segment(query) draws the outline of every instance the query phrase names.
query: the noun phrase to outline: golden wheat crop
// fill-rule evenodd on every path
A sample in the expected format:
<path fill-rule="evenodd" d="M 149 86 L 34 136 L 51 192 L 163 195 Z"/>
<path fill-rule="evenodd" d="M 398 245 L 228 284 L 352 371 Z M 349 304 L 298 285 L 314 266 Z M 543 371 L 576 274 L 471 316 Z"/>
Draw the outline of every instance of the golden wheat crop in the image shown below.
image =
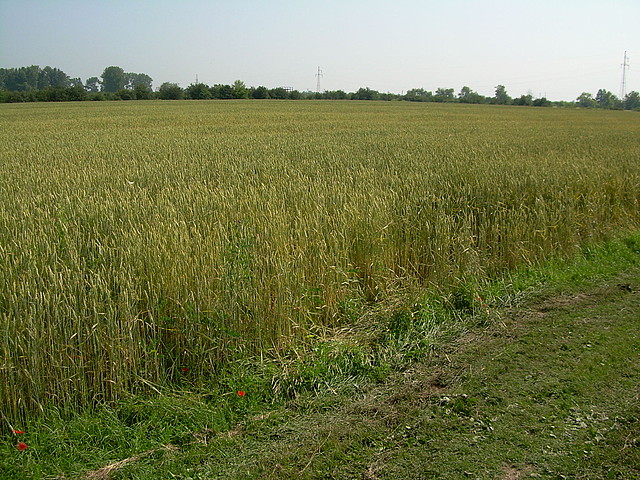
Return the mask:
<path fill-rule="evenodd" d="M 345 320 L 351 305 L 376 302 L 403 283 L 445 290 L 471 276 L 491 276 L 522 264 L 534 264 L 550 254 L 569 254 L 587 241 L 640 224 L 640 123 L 636 114 L 621 112 L 426 104 L 335 102 L 160 102 L 0 105 L 0 335 L 0 406 L 8 416 L 52 403 L 80 406 L 117 398 L 120 393 L 172 383 L 184 367 L 193 375 L 210 375 L 230 355 L 284 347 L 316 325 L 331 325 Z"/>

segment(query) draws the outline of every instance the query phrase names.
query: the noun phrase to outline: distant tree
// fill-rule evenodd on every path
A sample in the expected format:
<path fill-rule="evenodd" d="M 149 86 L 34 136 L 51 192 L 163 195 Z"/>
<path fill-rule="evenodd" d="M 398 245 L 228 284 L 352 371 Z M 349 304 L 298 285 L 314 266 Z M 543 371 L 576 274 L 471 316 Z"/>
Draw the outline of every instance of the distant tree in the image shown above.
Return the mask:
<path fill-rule="evenodd" d="M 87 100 L 94 101 L 102 101 L 106 100 L 105 94 L 103 92 L 99 91 L 100 92 L 88 92 L 87 95 Z"/>
<path fill-rule="evenodd" d="M 64 88 L 56 87 L 52 87 L 50 86 L 42 90 L 35 91 L 35 97 L 33 100 L 37 101 L 46 102 L 56 102 L 67 101 L 67 97 L 66 92 Z"/>
<path fill-rule="evenodd" d="M 301 99 L 308 100 L 313 99 L 315 94 L 316 93 L 309 90 L 304 90 L 306 91 L 300 92 Z M 349 95 L 348 93 L 348 97 L 349 99 Z"/>
<path fill-rule="evenodd" d="M 292 100 L 298 100 L 302 98 L 302 93 L 297 90 L 293 90 L 289 92 L 289 98 Z M 341 91 L 338 92 L 342 92 L 344 94 L 344 98 L 346 98 L 346 93 Z"/>
<path fill-rule="evenodd" d="M 9 103 L 15 103 L 30 102 L 37 101 L 36 94 L 37 93 L 34 89 L 29 91 L 5 91 L 3 94 L 4 102 Z"/>
<path fill-rule="evenodd" d="M 269 92 L 267 88 L 263 86 L 258 86 L 252 90 L 250 96 L 255 99 L 265 99 L 269 98 Z"/>
<path fill-rule="evenodd" d="M 83 86 L 77 86 L 59 87 L 54 87 L 50 86 L 42 90 L 28 92 L 30 93 L 34 93 L 35 97 L 30 98 L 29 101 L 59 102 L 70 101 L 81 101 L 86 99 L 86 92 Z"/>
<path fill-rule="evenodd" d="M 115 93 L 114 99 L 125 100 L 135 100 L 136 98 L 135 92 L 133 90 L 126 88 L 122 88 Z"/>
<path fill-rule="evenodd" d="M 240 80 L 236 80 L 233 84 L 233 98 L 238 99 L 244 99 L 249 98 L 249 91 L 244 83 Z"/>
<path fill-rule="evenodd" d="M 54 102 L 79 101 L 85 100 L 87 94 L 82 85 L 75 85 L 77 86 L 55 87 L 50 86 L 42 90 L 23 92 L 33 95 L 25 100 L 31 101 Z"/>
<path fill-rule="evenodd" d="M 175 100 L 183 98 L 183 89 L 175 83 L 165 82 L 160 87 L 158 91 L 158 95 L 160 99 L 165 100 Z"/>
<path fill-rule="evenodd" d="M 336 90 L 334 91 L 327 91 L 323 92 L 323 97 L 324 99 L 335 100 L 344 100 L 348 98 L 348 94 L 345 91 L 341 90 Z"/>
<path fill-rule="evenodd" d="M 361 88 L 356 92 L 352 94 L 351 98 L 354 100 L 375 100 L 379 99 L 379 92 L 366 87 L 367 88 Z"/>
<path fill-rule="evenodd" d="M 492 103 L 502 105 L 511 104 L 511 97 L 507 93 L 505 86 L 501 85 L 495 86 L 495 94 L 492 100 Z"/>
<path fill-rule="evenodd" d="M 11 91 L 24 91 L 37 90 L 40 73 L 40 67 L 33 65 L 29 67 L 2 69 L 2 88 Z M 15 95 L 13 96 L 7 96 L 8 101 L 12 102 L 31 101 L 29 100 L 24 100 L 28 97 L 24 96 Z"/>
<path fill-rule="evenodd" d="M 597 106 L 597 103 L 592 94 L 587 92 L 583 92 L 577 97 L 576 101 L 578 105 L 579 106 L 583 108 L 593 108 Z"/>
<path fill-rule="evenodd" d="M 470 87 L 466 86 L 463 86 L 460 91 L 458 95 L 458 98 L 461 99 L 465 98 L 471 95 L 472 91 L 473 92 Z"/>
<path fill-rule="evenodd" d="M 20 68 L 22 75 L 21 75 L 25 82 L 23 90 L 39 90 L 38 82 L 40 74 L 40 67 L 35 65 L 31 65 L 33 66 Z M 46 85 L 42 87 L 42 88 L 46 88 Z"/>
<path fill-rule="evenodd" d="M 467 86 L 463 86 L 460 91 L 458 95 L 458 99 L 460 103 L 474 103 L 476 104 L 485 102 L 485 98 Z"/>
<path fill-rule="evenodd" d="M 125 88 L 127 80 L 124 70 L 120 67 L 116 66 L 111 66 L 104 69 L 102 76 L 102 91 L 109 93 L 110 92 L 117 92 L 120 90 Z"/>
<path fill-rule="evenodd" d="M 397 99 L 401 96 L 390 92 L 382 93 L 382 91 L 379 95 L 378 99 L 384 101 L 392 101 Z"/>
<path fill-rule="evenodd" d="M 640 109 L 640 93 L 636 91 L 633 91 L 628 93 L 625 97 L 624 102 L 624 108 L 627 110 L 631 110 Z"/>
<path fill-rule="evenodd" d="M 66 87 L 70 85 L 70 80 L 68 76 L 62 71 L 56 68 L 46 66 L 38 72 L 37 89 L 41 90 L 50 87 L 58 87 L 62 88 Z"/>
<path fill-rule="evenodd" d="M 276 99 L 287 99 L 288 97 L 288 93 L 286 89 L 282 87 L 276 87 L 278 88 L 270 89 L 269 92 L 269 98 Z"/>
<path fill-rule="evenodd" d="M 43 90 L 51 87 L 58 88 L 65 88 L 73 84 L 70 79 L 62 70 L 47 66 L 41 69 L 38 65 L 33 65 L 28 67 L 10 68 L 0 68 L 0 89 L 4 89 L 12 91 L 20 91 Z"/>
<path fill-rule="evenodd" d="M 451 102 L 455 100 L 454 93 L 454 88 L 438 88 L 433 98 L 437 102 Z"/>
<path fill-rule="evenodd" d="M 600 89 L 597 93 L 595 98 L 598 108 L 613 109 L 618 107 L 619 101 L 615 95 L 611 92 L 604 89 Z"/>
<path fill-rule="evenodd" d="M 433 93 L 422 88 L 412 89 L 408 90 L 404 96 L 404 100 L 411 101 L 424 102 L 433 101 Z"/>
<path fill-rule="evenodd" d="M 544 97 L 540 97 L 540 98 L 535 99 L 532 103 L 533 106 L 538 107 L 548 107 L 552 105 L 552 102 L 548 100 L 548 99 Z"/>
<path fill-rule="evenodd" d="M 526 95 L 522 95 L 521 97 L 513 99 L 513 103 L 514 105 L 523 106 L 529 106 L 533 105 L 533 97 L 530 93 Z"/>
<path fill-rule="evenodd" d="M 21 68 L 17 69 L 7 69 L 4 84 L 5 89 L 13 92 L 18 91 L 25 91 L 35 89 L 37 85 L 30 85 L 27 77 L 25 68 Z M 10 102 L 17 101 L 19 97 L 17 96 L 8 96 Z"/>
<path fill-rule="evenodd" d="M 215 84 L 211 89 L 212 97 L 218 99 L 234 99 L 234 90 L 232 86 L 223 84 Z"/>
<path fill-rule="evenodd" d="M 10 91 L 16 91 L 15 84 L 15 80 L 16 74 L 17 69 L 11 68 L 2 68 L 0 71 L 0 89 Z M 12 95 L 5 95 L 5 102 L 10 102 L 12 99 Z"/>
<path fill-rule="evenodd" d="M 99 78 L 94 76 L 89 78 L 85 81 L 85 90 L 90 93 L 95 93 L 100 91 L 100 87 L 101 83 L 99 79 Z"/>
<path fill-rule="evenodd" d="M 203 83 L 196 83 L 188 86 L 185 90 L 185 97 L 189 99 L 193 99 L 197 100 L 204 99 L 208 99 L 212 98 L 212 94 L 209 86 Z"/>
<path fill-rule="evenodd" d="M 143 84 L 139 84 L 134 87 L 133 91 L 136 99 L 139 100 L 148 100 L 152 98 L 153 96 L 153 91 L 147 85 Z"/>
<path fill-rule="evenodd" d="M 125 78 L 125 88 L 132 89 L 139 85 L 143 85 L 150 90 L 152 89 L 152 84 L 153 80 L 149 75 L 142 73 L 133 73 L 129 72 L 124 74 Z"/>
<path fill-rule="evenodd" d="M 83 101 L 87 99 L 87 93 L 83 86 L 81 80 L 73 85 L 67 88 L 67 101 Z M 79 80 L 81 79 L 76 79 Z"/>

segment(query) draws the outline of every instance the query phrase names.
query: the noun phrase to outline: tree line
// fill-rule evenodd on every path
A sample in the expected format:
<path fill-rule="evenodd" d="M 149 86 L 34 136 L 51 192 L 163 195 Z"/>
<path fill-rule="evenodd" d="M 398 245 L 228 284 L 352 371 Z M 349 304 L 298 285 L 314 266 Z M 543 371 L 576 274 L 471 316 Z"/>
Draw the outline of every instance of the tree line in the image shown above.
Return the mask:
<path fill-rule="evenodd" d="M 510 97 L 503 85 L 496 86 L 493 97 L 483 96 L 466 85 L 456 94 L 453 88 L 438 88 L 435 92 L 419 88 L 411 89 L 402 94 L 384 93 L 364 87 L 350 93 L 340 90 L 319 92 L 301 91 L 279 87 L 270 89 L 264 86 L 248 87 L 240 79 L 230 85 L 224 84 L 209 85 L 197 82 L 183 88 L 175 83 L 165 82 L 154 92 L 151 77 L 143 73 L 125 72 L 120 66 L 107 66 L 100 77 L 90 77 L 84 82 L 79 78 L 72 78 L 58 68 L 30 66 L 15 68 L 0 68 L 0 102 L 71 101 L 100 100 L 146 100 L 155 99 L 168 100 L 189 99 L 193 100 L 208 99 L 276 99 L 299 100 L 303 99 L 336 100 L 369 100 L 456 103 L 509 105 L 544 107 L 555 106 L 574 106 L 589 108 L 640 110 L 640 94 L 636 91 L 629 92 L 622 100 L 606 89 L 601 89 L 594 95 L 584 91 L 572 102 L 548 100 L 544 97 L 536 98 L 529 94 L 514 98 Z"/>

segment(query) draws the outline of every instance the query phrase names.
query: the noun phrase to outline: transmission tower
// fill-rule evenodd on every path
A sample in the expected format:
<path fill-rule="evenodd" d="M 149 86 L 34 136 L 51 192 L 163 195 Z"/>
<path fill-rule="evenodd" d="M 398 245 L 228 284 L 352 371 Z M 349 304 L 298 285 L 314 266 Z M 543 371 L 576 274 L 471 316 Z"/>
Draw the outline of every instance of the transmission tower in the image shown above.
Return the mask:
<path fill-rule="evenodd" d="M 323 74 L 319 66 L 316 74 L 315 75 L 317 78 L 317 83 L 316 92 L 319 93 L 321 92 L 320 78 L 323 77 Z"/>
<path fill-rule="evenodd" d="M 622 78 L 620 92 L 620 99 L 624 101 L 624 100 L 626 96 L 626 72 L 629 67 L 627 53 L 625 50 L 624 55 L 624 60 L 622 65 Z"/>

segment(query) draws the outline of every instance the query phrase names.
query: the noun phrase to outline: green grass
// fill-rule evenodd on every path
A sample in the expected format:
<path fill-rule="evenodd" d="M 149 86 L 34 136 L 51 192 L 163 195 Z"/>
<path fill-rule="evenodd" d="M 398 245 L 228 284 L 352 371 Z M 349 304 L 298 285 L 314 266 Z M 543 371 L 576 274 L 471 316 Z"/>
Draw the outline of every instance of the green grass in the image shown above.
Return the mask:
<path fill-rule="evenodd" d="M 532 304 L 533 312 L 511 313 L 505 317 L 504 326 L 491 332 L 498 338 L 475 338 L 455 353 L 453 364 L 442 367 L 445 372 L 439 382 L 449 385 L 447 391 L 414 411 L 412 430 L 402 441 L 390 442 L 381 478 L 438 478 L 445 471 L 443 478 L 508 478 L 508 473 L 519 478 L 638 478 L 638 394 L 638 343 L 637 326 L 638 296 L 616 287 L 607 285 L 571 295 L 552 297 L 541 305 Z M 616 281 L 631 282 L 637 289 L 639 272 L 636 268 L 631 275 L 618 277 Z"/>

